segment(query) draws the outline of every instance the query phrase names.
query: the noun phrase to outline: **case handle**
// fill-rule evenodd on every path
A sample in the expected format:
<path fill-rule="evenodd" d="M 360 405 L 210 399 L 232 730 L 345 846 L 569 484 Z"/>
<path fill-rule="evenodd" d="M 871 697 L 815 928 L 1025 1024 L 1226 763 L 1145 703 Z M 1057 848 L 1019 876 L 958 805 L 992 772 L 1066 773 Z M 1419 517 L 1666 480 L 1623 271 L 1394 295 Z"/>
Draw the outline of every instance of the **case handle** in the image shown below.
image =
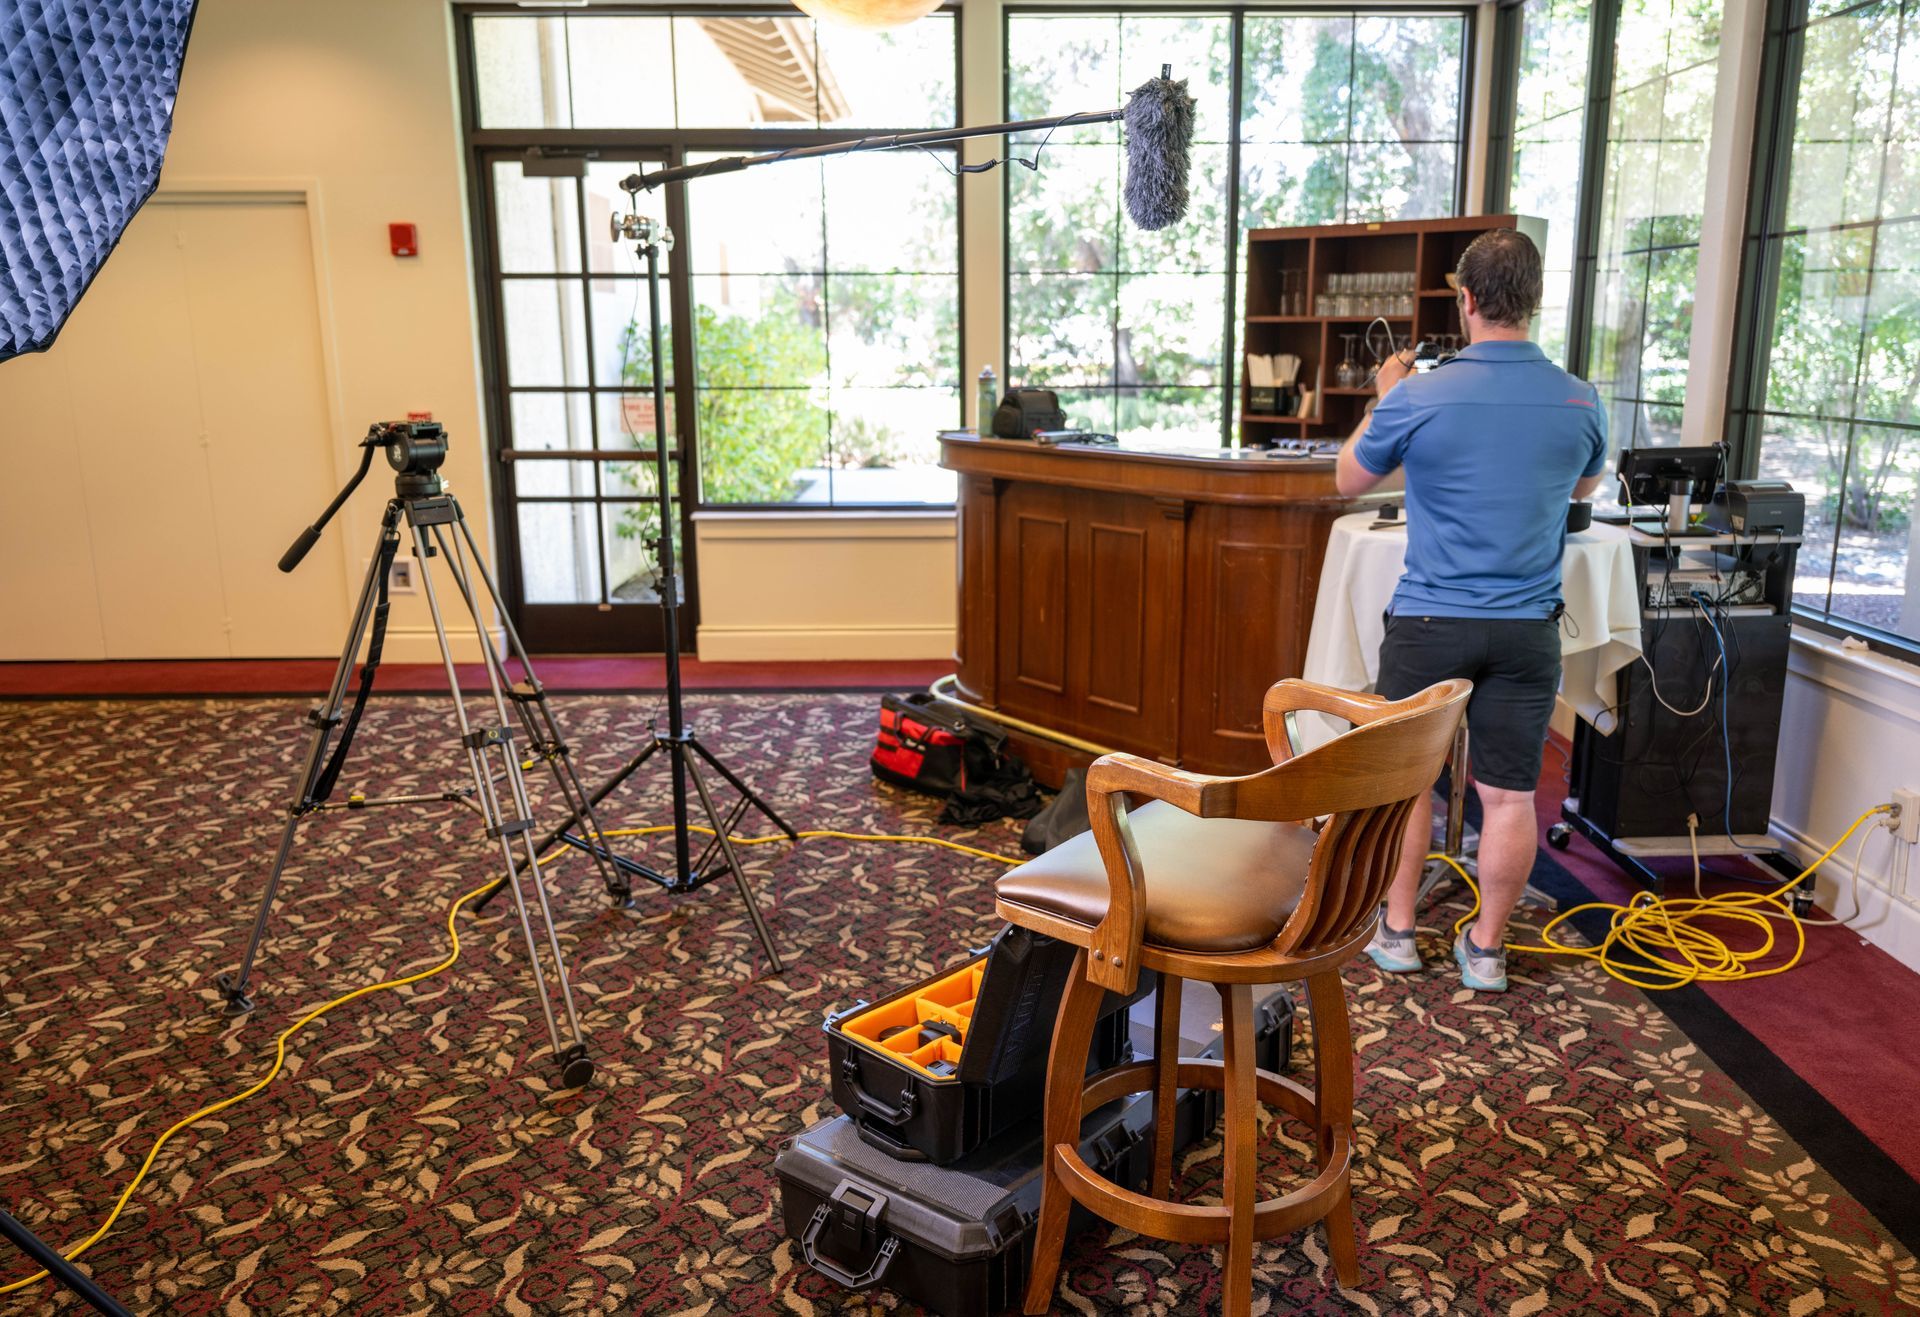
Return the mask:
<path fill-rule="evenodd" d="M 880 1234 L 880 1215 L 886 1204 L 885 1196 L 872 1196 L 863 1206 L 848 1203 L 844 1198 L 855 1186 L 844 1182 L 828 1200 L 817 1207 L 801 1240 L 802 1257 L 813 1268 L 844 1288 L 857 1292 L 869 1289 L 881 1282 L 898 1251 L 900 1243 L 898 1236 L 888 1234 L 881 1240 L 870 1264 L 862 1272 L 852 1273 L 823 1254 L 818 1247 L 819 1234 L 837 1214 L 841 1217 L 837 1234 L 863 1240 L 867 1234 Z"/>
<path fill-rule="evenodd" d="M 896 1127 L 903 1125 L 911 1119 L 916 1105 L 917 1089 L 910 1084 L 902 1093 L 897 1106 L 887 1104 L 866 1091 L 860 1081 L 860 1068 L 856 1058 L 850 1050 L 842 1061 L 842 1077 L 860 1110 L 879 1122 Z"/>
<path fill-rule="evenodd" d="M 923 1162 L 929 1160 L 924 1152 L 898 1140 L 876 1128 L 857 1113 L 854 1118 L 856 1132 L 862 1141 L 895 1160 L 906 1162 Z"/>

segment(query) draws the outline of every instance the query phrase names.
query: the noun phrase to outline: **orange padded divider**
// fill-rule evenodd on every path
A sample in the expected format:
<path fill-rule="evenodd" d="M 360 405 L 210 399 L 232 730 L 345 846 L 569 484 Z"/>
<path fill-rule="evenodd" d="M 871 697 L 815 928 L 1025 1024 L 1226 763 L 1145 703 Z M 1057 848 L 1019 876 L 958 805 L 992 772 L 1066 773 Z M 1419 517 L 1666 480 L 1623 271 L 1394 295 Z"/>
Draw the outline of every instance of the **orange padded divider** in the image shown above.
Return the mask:
<path fill-rule="evenodd" d="M 922 1071 L 936 1081 L 952 1077 L 934 1074 L 927 1066 L 940 1061 L 958 1065 L 984 971 L 984 956 L 916 990 L 881 1003 L 841 1024 L 838 1029 L 848 1038 Z M 960 1031 L 960 1041 L 942 1036 L 923 1043 L 920 1026 L 929 1022 L 942 1023 Z"/>

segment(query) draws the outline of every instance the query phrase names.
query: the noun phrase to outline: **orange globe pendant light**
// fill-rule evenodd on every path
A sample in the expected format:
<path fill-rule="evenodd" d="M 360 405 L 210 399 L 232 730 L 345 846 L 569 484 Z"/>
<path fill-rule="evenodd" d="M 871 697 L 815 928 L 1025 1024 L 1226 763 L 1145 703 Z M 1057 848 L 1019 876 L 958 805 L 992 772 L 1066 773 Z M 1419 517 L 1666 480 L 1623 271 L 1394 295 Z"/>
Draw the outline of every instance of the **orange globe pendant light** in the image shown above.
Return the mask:
<path fill-rule="evenodd" d="M 853 27 L 877 30 L 906 26 L 924 17 L 938 7 L 942 0 L 795 0 L 797 7 L 819 21 Z"/>

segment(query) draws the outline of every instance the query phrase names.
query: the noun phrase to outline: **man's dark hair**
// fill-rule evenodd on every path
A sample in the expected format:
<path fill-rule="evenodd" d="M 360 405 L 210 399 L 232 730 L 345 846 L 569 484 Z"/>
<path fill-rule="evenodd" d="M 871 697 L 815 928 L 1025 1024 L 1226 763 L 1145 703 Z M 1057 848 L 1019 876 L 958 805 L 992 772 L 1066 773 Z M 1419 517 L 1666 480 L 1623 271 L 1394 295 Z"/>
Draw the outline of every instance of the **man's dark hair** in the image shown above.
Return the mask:
<path fill-rule="evenodd" d="M 1459 285 L 1472 291 L 1481 317 L 1492 323 L 1515 328 L 1526 325 L 1540 307 L 1543 291 L 1542 254 L 1525 234 L 1509 229 L 1492 229 L 1477 236 L 1462 253 L 1455 272 Z"/>

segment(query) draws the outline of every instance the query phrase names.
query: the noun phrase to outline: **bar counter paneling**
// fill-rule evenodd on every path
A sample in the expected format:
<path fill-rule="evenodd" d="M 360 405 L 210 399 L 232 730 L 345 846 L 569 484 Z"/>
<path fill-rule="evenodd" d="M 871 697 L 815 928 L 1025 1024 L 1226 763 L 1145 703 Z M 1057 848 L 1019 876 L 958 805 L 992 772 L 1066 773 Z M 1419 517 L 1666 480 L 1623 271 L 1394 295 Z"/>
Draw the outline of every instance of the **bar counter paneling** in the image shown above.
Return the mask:
<path fill-rule="evenodd" d="M 988 439 L 954 432 L 943 436 L 943 465 L 959 473 L 959 609 L 956 661 L 957 693 L 971 703 L 1094 743 L 1213 773 L 1247 773 L 1268 764 L 1260 720 L 1261 697 L 1273 680 L 1300 673 L 1331 521 L 1365 502 L 1338 496 L 1328 459 L 1145 452 Z M 1041 779 L 1052 785 L 1073 757 L 1017 736 Z"/>

